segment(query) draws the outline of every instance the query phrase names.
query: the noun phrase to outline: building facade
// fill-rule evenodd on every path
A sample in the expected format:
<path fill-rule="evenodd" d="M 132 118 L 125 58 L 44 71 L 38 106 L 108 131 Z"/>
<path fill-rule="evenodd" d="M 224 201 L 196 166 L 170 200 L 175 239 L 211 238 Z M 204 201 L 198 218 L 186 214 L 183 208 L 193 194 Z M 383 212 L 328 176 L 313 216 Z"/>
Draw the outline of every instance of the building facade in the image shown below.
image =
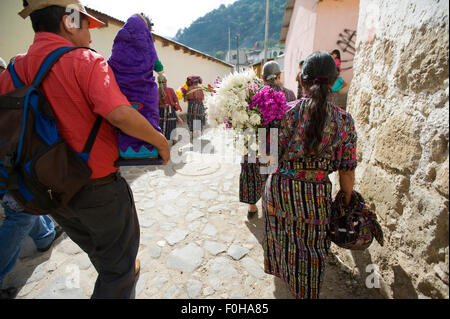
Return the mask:
<path fill-rule="evenodd" d="M 290 89 L 296 91 L 297 85 L 296 78 L 299 71 L 299 62 L 307 57 L 314 52 L 319 51 L 325 51 L 330 52 L 338 48 L 341 52 L 342 68 L 341 75 L 346 82 L 350 83 L 353 77 L 353 60 L 355 52 L 356 30 L 358 24 L 359 10 L 359 0 L 287 0 L 280 38 L 280 42 L 286 45 L 285 56 L 285 85 Z M 349 91 L 347 86 L 343 91 Z"/>
<path fill-rule="evenodd" d="M 205 84 L 214 82 L 217 76 L 223 77 L 233 71 L 233 66 L 208 55 L 156 34 L 153 34 L 156 49 L 159 58 L 164 66 L 164 71 L 168 81 L 168 85 L 176 89 L 185 83 L 187 77 L 191 75 L 200 75 L 203 79 Z M 34 34 L 32 28 L 30 19 L 23 20 L 17 13 L 22 9 L 20 1 L 11 1 L 9 0 L 0 2 L 0 45 L 0 55 L 5 61 L 9 61 L 13 57 L 18 54 L 27 52 L 29 46 L 33 42 Z M 107 24 L 105 26 L 91 30 L 92 43 L 91 47 L 107 58 L 111 55 L 114 38 L 125 22 L 95 10 L 87 8 L 88 12 Z M 187 110 L 187 104 L 181 101 L 184 114 Z"/>

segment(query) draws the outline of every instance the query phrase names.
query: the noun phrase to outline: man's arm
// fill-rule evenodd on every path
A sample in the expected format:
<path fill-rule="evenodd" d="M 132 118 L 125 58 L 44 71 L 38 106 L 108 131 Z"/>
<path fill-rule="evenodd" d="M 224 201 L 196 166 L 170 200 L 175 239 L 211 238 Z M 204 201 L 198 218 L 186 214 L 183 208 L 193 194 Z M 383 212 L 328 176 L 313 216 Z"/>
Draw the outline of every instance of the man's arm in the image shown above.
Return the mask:
<path fill-rule="evenodd" d="M 123 105 L 116 108 L 107 115 L 106 119 L 114 126 L 118 128 L 124 133 L 144 141 L 155 146 L 158 149 L 159 153 L 163 160 L 163 165 L 166 165 L 170 158 L 170 148 L 165 137 L 160 133 L 148 122 L 146 118 L 130 106 Z"/>

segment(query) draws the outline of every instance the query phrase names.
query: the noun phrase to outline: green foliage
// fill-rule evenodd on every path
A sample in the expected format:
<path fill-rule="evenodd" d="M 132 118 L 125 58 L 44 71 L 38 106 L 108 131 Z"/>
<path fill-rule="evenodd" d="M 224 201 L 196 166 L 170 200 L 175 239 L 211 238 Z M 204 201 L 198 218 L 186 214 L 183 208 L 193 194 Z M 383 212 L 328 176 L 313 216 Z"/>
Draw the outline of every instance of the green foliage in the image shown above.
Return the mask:
<path fill-rule="evenodd" d="M 239 34 L 239 48 L 252 48 L 258 41 L 261 49 L 263 47 L 265 35 L 265 0 L 239 0 L 228 6 L 223 5 L 193 22 L 188 28 L 180 29 L 175 36 L 175 40 L 188 46 L 211 55 L 215 55 L 220 51 L 227 52 L 228 48 L 228 28 L 230 28 L 231 34 L 231 49 L 236 49 L 236 34 Z M 282 22 L 286 0 L 270 0 L 269 33 L 269 46 L 272 47 L 279 43 Z"/>
<path fill-rule="evenodd" d="M 215 56 L 216 58 L 221 60 L 225 60 L 226 54 L 224 51 L 217 51 L 215 54 Z"/>

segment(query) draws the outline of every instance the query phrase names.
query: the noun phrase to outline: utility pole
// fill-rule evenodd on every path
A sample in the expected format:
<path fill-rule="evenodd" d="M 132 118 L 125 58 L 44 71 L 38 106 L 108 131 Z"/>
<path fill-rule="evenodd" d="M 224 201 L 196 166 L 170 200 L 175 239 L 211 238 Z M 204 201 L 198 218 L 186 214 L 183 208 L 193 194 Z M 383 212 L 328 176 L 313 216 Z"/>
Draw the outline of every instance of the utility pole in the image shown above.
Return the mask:
<path fill-rule="evenodd" d="M 239 34 L 236 34 L 236 40 L 237 56 L 237 72 L 239 72 Z"/>
<path fill-rule="evenodd" d="M 228 24 L 228 47 L 227 58 L 227 62 L 230 63 L 231 61 L 230 54 L 231 56 L 231 34 L 230 27 Z"/>
<path fill-rule="evenodd" d="M 265 34 L 264 57 L 264 63 L 266 63 L 268 58 L 268 48 L 269 30 L 269 20 L 270 4 L 270 0 L 266 0 L 266 15 L 265 30 Z"/>

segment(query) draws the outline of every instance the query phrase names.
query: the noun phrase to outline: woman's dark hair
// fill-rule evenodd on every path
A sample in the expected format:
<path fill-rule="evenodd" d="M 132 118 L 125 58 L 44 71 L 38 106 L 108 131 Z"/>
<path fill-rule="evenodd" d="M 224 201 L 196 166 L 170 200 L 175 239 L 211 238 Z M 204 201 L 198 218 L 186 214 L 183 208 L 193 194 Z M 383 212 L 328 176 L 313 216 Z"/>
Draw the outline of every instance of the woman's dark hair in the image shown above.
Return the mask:
<path fill-rule="evenodd" d="M 158 75 L 157 80 L 159 88 L 159 94 L 160 102 L 161 102 L 165 101 L 166 97 L 166 95 L 164 89 L 166 87 L 167 81 L 166 77 L 163 75 Z"/>
<path fill-rule="evenodd" d="M 30 17 L 32 24 L 33 29 L 36 33 L 39 32 L 46 32 L 58 34 L 60 33 L 60 23 L 65 15 L 69 15 L 71 12 L 67 12 L 66 8 L 58 6 L 50 6 L 43 9 L 38 10 L 31 13 Z M 80 14 L 80 22 L 85 19 L 87 19 L 86 15 Z M 24 7 L 28 6 L 28 2 L 25 0 L 23 0 L 23 5 Z"/>
<path fill-rule="evenodd" d="M 341 55 L 340 50 L 336 49 L 332 51 L 331 55 L 336 54 L 338 59 L 341 60 Z"/>
<path fill-rule="evenodd" d="M 303 60 L 299 62 L 299 66 L 303 66 L 305 61 Z"/>
<path fill-rule="evenodd" d="M 195 76 L 191 76 L 187 77 L 187 79 L 186 83 L 188 87 L 192 86 L 196 84 L 202 84 L 202 78 L 199 76 L 193 75 Z"/>
<path fill-rule="evenodd" d="M 302 71 L 301 78 L 304 84 L 311 95 L 311 102 L 308 107 L 309 117 L 309 121 L 306 127 L 304 135 L 305 141 L 305 147 L 317 151 L 318 147 L 322 141 L 322 135 L 327 116 L 327 98 L 330 91 L 330 85 L 334 84 L 337 79 L 338 74 L 335 62 L 332 56 L 326 52 L 315 52 L 306 59 Z"/>

